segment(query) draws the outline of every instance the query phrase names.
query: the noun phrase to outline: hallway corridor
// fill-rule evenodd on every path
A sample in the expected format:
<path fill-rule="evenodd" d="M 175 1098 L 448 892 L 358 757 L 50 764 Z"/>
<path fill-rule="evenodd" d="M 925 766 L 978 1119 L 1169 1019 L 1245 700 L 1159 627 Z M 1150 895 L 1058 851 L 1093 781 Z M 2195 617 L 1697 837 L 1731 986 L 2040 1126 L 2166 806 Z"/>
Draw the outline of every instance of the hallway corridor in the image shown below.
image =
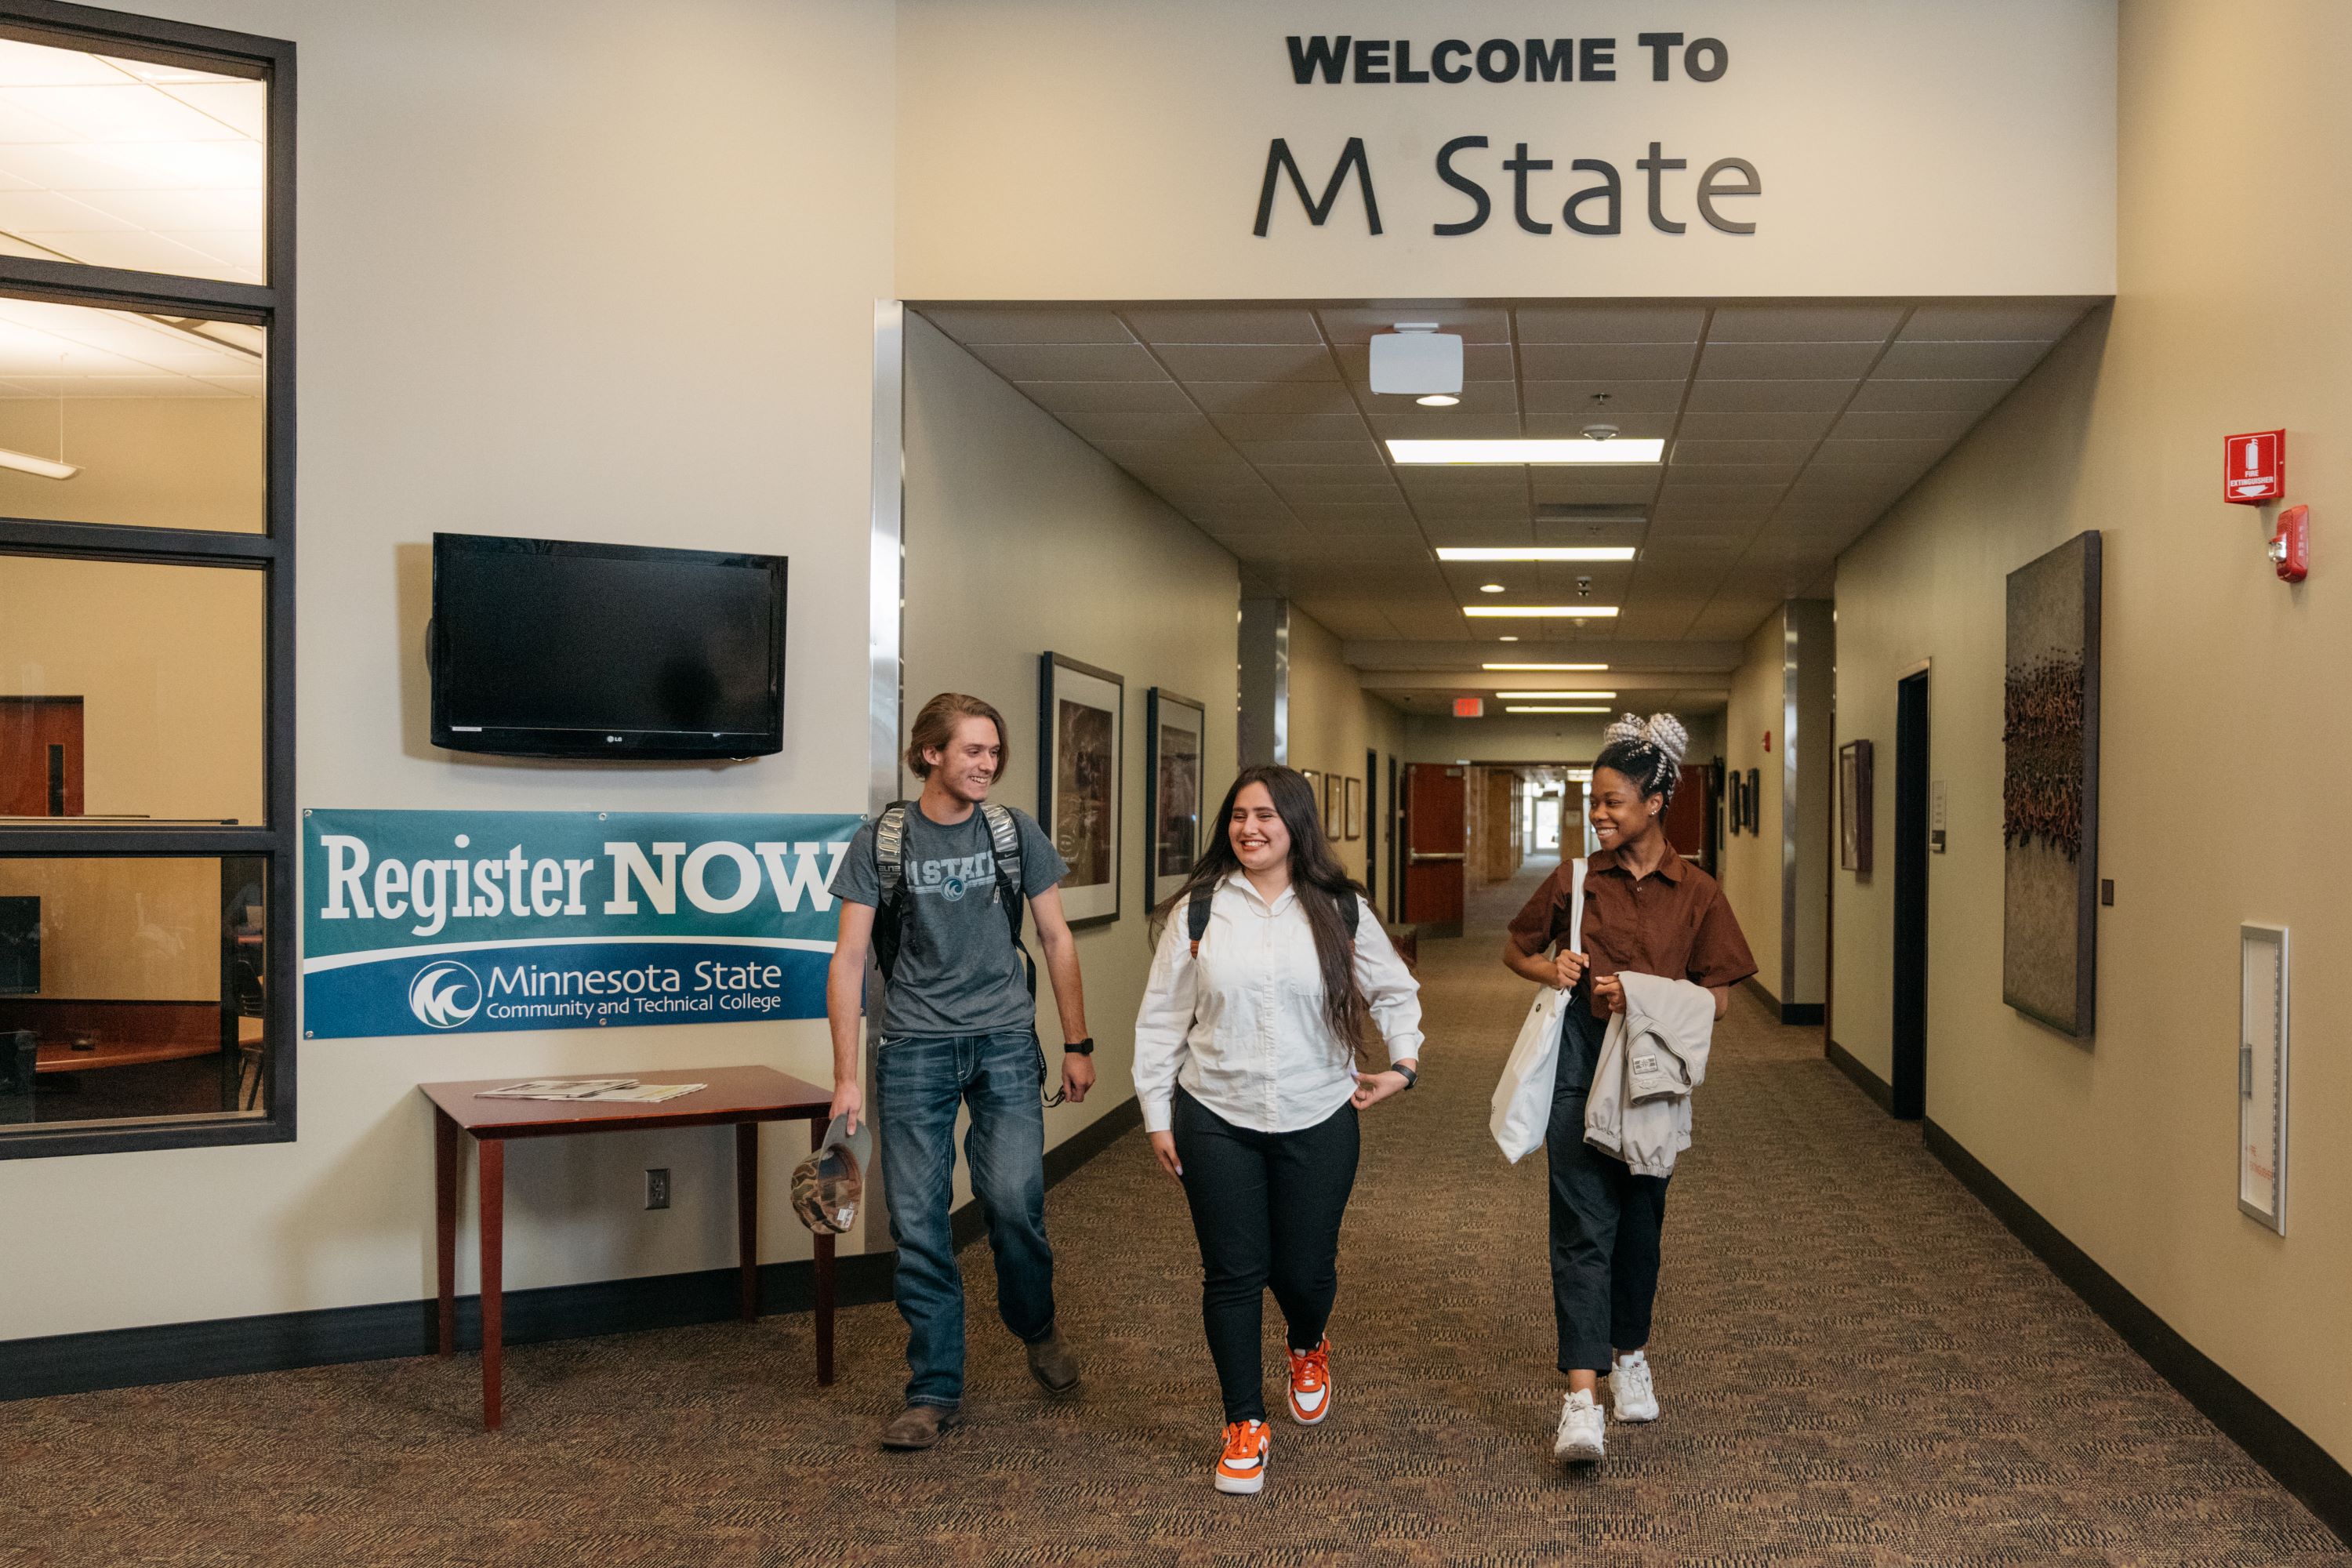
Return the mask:
<path fill-rule="evenodd" d="M 478 1431 L 473 1360 L 392 1362 L 23 1403 L 5 1410 L 0 1456 L 0 1565 L 251 1563 L 750 1568 L 803 1563 L 1369 1563 L 2279 1564 L 2352 1562 L 2339 1543 L 2132 1353 L 1920 1148 L 1822 1059 L 1818 1031 L 1776 1027 L 1743 995 L 1724 1028 L 1697 1108 L 1696 1143 L 1673 1189 L 1655 1360 L 1664 1417 L 1651 1428 L 1610 1427 L 1611 1458 L 1596 1473 L 1564 1475 L 1547 1457 L 1561 1381 L 1551 1367 L 1542 1156 L 1507 1168 L 1486 1133 L 1487 1097 L 1529 994 L 1495 961 L 1501 920 L 1533 886 L 1533 875 L 1473 898 L 1469 937 L 1423 950 L 1430 1038 L 1421 1089 L 1367 1116 L 1364 1162 L 1342 1249 L 1334 1420 L 1308 1433 L 1278 1423 L 1267 1492 L 1247 1500 L 1211 1493 L 1217 1407 L 1197 1318 L 1196 1260 L 1181 1200 L 1132 1132 L 1050 1194 L 1065 1322 L 1089 1367 L 1082 1397 L 1048 1405 L 995 1321 L 984 1247 L 965 1253 L 973 1301 L 970 1419 L 929 1455 L 883 1455 L 871 1439 L 899 1389 L 901 1327 L 887 1304 L 845 1313 L 840 1385 L 817 1391 L 800 1317 L 522 1348 L 509 1353 L 507 1430 Z M 1280 1365 L 1269 1302 L 1268 1376 Z"/>

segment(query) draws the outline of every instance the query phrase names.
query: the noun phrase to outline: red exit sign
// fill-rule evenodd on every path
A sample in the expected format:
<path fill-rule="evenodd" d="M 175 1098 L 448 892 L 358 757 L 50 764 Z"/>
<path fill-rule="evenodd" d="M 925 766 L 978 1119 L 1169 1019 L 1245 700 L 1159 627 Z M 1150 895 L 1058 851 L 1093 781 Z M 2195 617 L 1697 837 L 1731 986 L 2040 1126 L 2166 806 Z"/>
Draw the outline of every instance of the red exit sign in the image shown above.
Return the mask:
<path fill-rule="evenodd" d="M 2283 429 L 2228 436 L 2225 440 L 2224 500 L 2239 504 L 2257 504 L 2284 498 L 2284 433 Z"/>
<path fill-rule="evenodd" d="M 1485 704 L 1483 698 L 1455 698 L 1453 701 L 1453 716 L 1463 719 L 1476 719 L 1484 716 Z"/>

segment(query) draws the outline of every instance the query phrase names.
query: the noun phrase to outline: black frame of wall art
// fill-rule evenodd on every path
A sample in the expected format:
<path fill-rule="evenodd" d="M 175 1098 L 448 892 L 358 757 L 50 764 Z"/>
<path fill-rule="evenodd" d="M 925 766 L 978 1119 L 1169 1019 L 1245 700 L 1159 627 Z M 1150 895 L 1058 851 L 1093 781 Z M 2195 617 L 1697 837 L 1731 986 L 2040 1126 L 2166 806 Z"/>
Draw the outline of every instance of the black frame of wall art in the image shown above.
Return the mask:
<path fill-rule="evenodd" d="M 0 856 L 10 858 L 257 858 L 265 863 L 268 917 L 262 1010 L 265 1047 L 258 1108 L 211 1115 L 110 1123 L 34 1123 L 0 1130 L 0 1159 L 289 1142 L 296 1136 L 296 1031 L 299 816 L 295 792 L 296 46 L 282 40 L 43 0 L 0 4 L 0 37 L 237 76 L 268 83 L 266 284 L 251 285 L 21 257 L 0 257 L 0 295 L 77 305 L 229 321 L 262 327 L 267 336 L 265 529 L 255 534 L 0 517 L 0 554 L 254 570 L 265 575 L 264 823 L 258 826 L 0 826 Z"/>
<path fill-rule="evenodd" d="M 1066 671 L 1117 687 L 1111 723 L 1112 761 L 1108 800 L 1109 810 L 1108 870 L 1109 903 L 1108 910 L 1087 908 L 1094 900 L 1076 900 L 1073 896 L 1097 886 L 1091 883 L 1081 889 L 1064 884 L 1063 900 L 1067 925 L 1074 930 L 1112 923 L 1121 917 L 1124 872 L 1121 865 L 1126 740 L 1125 677 L 1049 650 L 1040 655 L 1038 752 L 1039 826 L 1049 840 L 1056 841 L 1056 714 L 1060 673 Z"/>

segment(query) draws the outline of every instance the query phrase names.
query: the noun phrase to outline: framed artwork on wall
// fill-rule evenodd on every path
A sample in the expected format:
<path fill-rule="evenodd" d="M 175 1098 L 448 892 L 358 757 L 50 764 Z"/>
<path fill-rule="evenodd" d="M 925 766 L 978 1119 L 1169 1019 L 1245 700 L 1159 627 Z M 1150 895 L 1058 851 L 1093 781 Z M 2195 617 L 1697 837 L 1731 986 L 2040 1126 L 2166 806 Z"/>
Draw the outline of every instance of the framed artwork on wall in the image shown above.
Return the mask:
<path fill-rule="evenodd" d="M 1040 824 L 1071 869 L 1061 884 L 1064 910 L 1072 927 L 1111 922 L 1119 915 L 1119 805 L 1123 771 L 1124 678 L 1048 651 L 1041 656 L 1041 693 L 1039 734 Z"/>
<path fill-rule="evenodd" d="M 1146 903 L 1153 909 L 1175 893 L 1203 849 L 1202 826 L 1203 755 L 1206 726 L 1204 704 L 1155 686 L 1147 694 L 1146 820 L 1150 826 L 1147 852 Z"/>
<path fill-rule="evenodd" d="M 2102 536 L 2089 530 L 2007 575 L 2003 796 L 2004 890 L 2003 1001 L 2013 1009 L 2078 1039 L 2093 1035 L 2095 1001 Z"/>
<path fill-rule="evenodd" d="M 1738 837 L 1744 832 L 1744 807 L 1741 798 L 1743 788 L 1743 775 L 1736 770 L 1728 773 L 1726 778 L 1723 798 L 1727 837 Z"/>
<path fill-rule="evenodd" d="M 1751 767 L 1747 773 L 1745 794 L 1748 830 L 1754 835 L 1761 835 L 1760 779 L 1760 769 Z"/>
<path fill-rule="evenodd" d="M 1363 781 L 1349 775 L 1343 780 L 1344 802 L 1342 815 L 1342 825 L 1345 839 L 1349 841 L 1360 840 L 1363 835 L 1363 815 L 1364 796 Z"/>
<path fill-rule="evenodd" d="M 1858 739 L 1844 745 L 1840 752 L 1839 796 L 1840 865 L 1842 868 L 1866 876 L 1873 868 L 1873 742 Z"/>

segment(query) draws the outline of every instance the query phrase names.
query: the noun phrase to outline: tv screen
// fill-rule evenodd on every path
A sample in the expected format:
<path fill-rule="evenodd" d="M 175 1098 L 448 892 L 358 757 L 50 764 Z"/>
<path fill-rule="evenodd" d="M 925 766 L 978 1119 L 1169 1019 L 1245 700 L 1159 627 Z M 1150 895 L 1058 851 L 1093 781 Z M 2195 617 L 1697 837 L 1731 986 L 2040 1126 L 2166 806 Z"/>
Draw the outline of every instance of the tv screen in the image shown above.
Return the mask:
<path fill-rule="evenodd" d="M 434 744 L 453 749 L 520 755 L 751 756 L 781 751 L 786 573 L 784 557 L 462 534 L 435 534 L 431 655 Z"/>
<path fill-rule="evenodd" d="M 40 991 L 40 899 L 33 896 L 0 896 L 0 995 L 35 995 Z"/>

